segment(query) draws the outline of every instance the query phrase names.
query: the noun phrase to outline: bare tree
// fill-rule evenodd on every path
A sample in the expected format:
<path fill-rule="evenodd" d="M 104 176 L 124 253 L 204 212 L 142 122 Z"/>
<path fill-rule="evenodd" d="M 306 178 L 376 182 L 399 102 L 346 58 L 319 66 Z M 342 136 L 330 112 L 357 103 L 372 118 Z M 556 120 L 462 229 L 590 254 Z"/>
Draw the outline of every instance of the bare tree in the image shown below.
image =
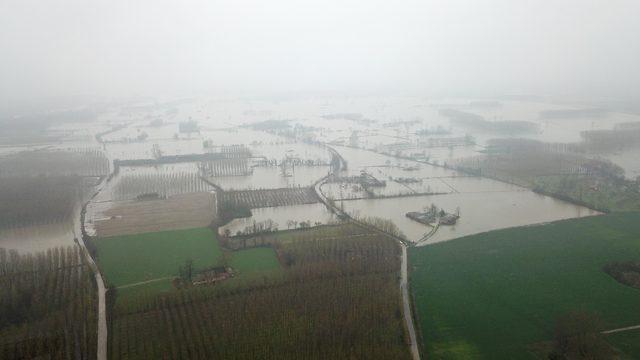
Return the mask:
<path fill-rule="evenodd" d="M 601 320 L 597 314 L 584 311 L 573 311 L 559 317 L 556 322 L 555 333 L 555 342 L 553 351 L 549 355 L 549 359 L 609 359 L 613 357 L 614 353 L 611 347 L 606 341 L 601 333 L 603 325 Z"/>

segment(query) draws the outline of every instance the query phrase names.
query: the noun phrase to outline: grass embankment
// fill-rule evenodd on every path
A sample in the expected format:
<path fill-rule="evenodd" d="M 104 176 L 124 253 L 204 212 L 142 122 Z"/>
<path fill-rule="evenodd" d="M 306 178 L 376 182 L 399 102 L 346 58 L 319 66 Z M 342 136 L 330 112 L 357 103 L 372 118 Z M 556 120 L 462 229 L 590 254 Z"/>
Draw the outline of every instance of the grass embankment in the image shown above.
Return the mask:
<path fill-rule="evenodd" d="M 428 357 L 449 359 L 470 358 L 507 359 L 536 358 L 531 348 L 537 343 L 552 340 L 555 320 L 560 315 L 572 310 L 581 309 L 598 313 L 609 329 L 640 324 L 640 290 L 619 283 L 602 270 L 603 266 L 611 261 L 640 261 L 640 213 L 618 213 L 609 215 L 557 222 L 545 225 L 499 230 L 409 250 L 411 284 L 423 339 Z M 609 335 L 608 339 L 617 349 L 631 357 L 639 357 L 638 346 L 634 342 L 640 332 Z"/>

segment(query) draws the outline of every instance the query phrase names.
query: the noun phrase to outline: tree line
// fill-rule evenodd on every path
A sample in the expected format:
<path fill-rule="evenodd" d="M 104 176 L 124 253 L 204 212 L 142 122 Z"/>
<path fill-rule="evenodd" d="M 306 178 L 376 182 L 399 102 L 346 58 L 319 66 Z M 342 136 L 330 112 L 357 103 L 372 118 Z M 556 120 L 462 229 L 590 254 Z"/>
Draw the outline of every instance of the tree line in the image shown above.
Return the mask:
<path fill-rule="evenodd" d="M 94 276 L 87 263 L 86 253 L 78 245 L 65 248 L 56 248 L 35 254 L 23 255 L 0 248 L 0 359 L 28 359 L 35 358 L 58 359 L 92 359 L 96 358 L 97 330 L 97 291 Z"/>
<path fill-rule="evenodd" d="M 403 327 L 398 279 L 400 267 L 400 249 L 397 243 L 385 237 L 372 234 L 361 228 L 354 234 L 354 227 L 348 224 L 344 234 L 334 228 L 318 231 L 313 238 L 308 231 L 299 231 L 301 238 L 287 231 L 287 240 L 274 245 L 282 262 L 283 274 L 279 276 L 258 275 L 251 281 L 237 282 L 233 279 L 211 286 L 197 286 L 142 300 L 124 300 L 117 305 L 110 325 L 112 329 L 109 346 L 111 358 L 238 359 L 327 359 L 331 358 L 406 359 L 410 357 Z M 322 237 L 328 230 L 338 237 Z"/>

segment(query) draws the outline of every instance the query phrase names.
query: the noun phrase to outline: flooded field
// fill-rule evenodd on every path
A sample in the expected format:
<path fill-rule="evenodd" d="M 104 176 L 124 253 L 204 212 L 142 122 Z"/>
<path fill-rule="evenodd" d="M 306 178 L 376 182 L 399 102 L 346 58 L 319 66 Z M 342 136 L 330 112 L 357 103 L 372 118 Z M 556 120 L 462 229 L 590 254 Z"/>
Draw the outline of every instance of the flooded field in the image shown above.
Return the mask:
<path fill-rule="evenodd" d="M 0 247 L 8 249 L 14 249 L 24 253 L 41 251 L 45 249 L 62 246 L 68 246 L 74 244 L 75 233 L 74 232 L 74 224 L 72 220 L 60 223 L 32 225 L 24 227 L 8 229 L 0 229 Z"/>
<path fill-rule="evenodd" d="M 216 217 L 217 203 L 215 193 L 203 192 L 174 195 L 165 199 L 138 201 L 134 200 L 120 201 L 92 202 L 88 204 L 85 226 L 89 235 L 102 237 L 124 235 L 171 230 L 185 229 L 209 226 Z"/>
<path fill-rule="evenodd" d="M 631 179 L 636 179 L 640 177 L 640 149 L 636 148 L 634 149 L 628 149 L 614 152 L 595 155 L 595 156 L 600 157 L 607 159 L 620 166 L 625 170 L 625 174 L 626 178 Z"/>
<path fill-rule="evenodd" d="M 446 195 L 422 196 L 403 198 L 351 200 L 339 202 L 346 212 L 363 217 L 382 217 L 392 220 L 410 240 L 422 245 L 444 241 L 464 236 L 497 229 L 541 223 L 570 218 L 597 215 L 598 212 L 527 191 L 515 191 L 511 192 L 491 192 L 459 193 Z M 421 211 L 433 204 L 452 214 L 458 207 L 460 211 L 460 218 L 456 224 L 452 226 L 441 225 L 433 235 L 424 241 L 420 241 L 433 228 L 407 218 L 405 214 L 412 211 Z"/>
<path fill-rule="evenodd" d="M 281 167 L 254 167 L 251 175 L 243 176 L 225 176 L 208 178 L 208 180 L 225 190 L 245 190 L 272 189 L 292 187 L 306 187 L 310 186 L 320 179 L 327 175 L 329 171 L 329 166 L 296 166 L 286 170 L 286 175 L 283 175 L 283 171 Z"/>
<path fill-rule="evenodd" d="M 271 231 L 280 230 L 293 229 L 301 227 L 308 227 L 331 223 L 336 221 L 335 216 L 328 210 L 324 204 L 317 203 L 308 204 L 252 209 L 252 217 L 235 219 L 220 228 L 218 233 L 223 234 L 228 231 L 230 235 L 245 234 L 250 234 L 255 232 L 255 225 L 268 225 Z"/>
<path fill-rule="evenodd" d="M 344 147 L 335 147 L 349 164 L 358 164 L 358 159 L 367 165 L 356 169 L 376 169 L 371 173 L 376 174 L 377 170 L 384 169 L 388 173 L 390 169 L 414 169 L 411 173 L 422 182 L 405 184 L 409 187 L 424 186 L 430 183 L 429 188 L 443 193 L 437 195 L 394 198 L 368 198 L 364 192 L 347 184 L 324 184 L 321 188 L 325 195 L 334 199 L 359 199 L 340 201 L 336 204 L 355 217 L 379 217 L 392 220 L 409 239 L 422 245 L 448 240 L 459 237 L 496 229 L 540 223 L 569 218 L 597 215 L 596 211 L 538 194 L 521 187 L 481 177 L 471 177 L 446 169 L 406 160 L 400 160 L 368 151 Z M 422 224 L 406 217 L 406 213 L 423 211 L 433 204 L 449 213 L 460 212 L 460 218 L 454 226 L 441 226 L 427 239 L 422 239 L 433 230 L 432 226 Z M 401 184 L 396 184 L 390 191 Z M 355 170 L 351 167 L 349 173 Z"/>
<path fill-rule="evenodd" d="M 504 137 L 521 137 L 549 142 L 576 143 L 582 141 L 581 130 L 613 129 L 616 124 L 640 121 L 640 116 L 608 111 L 592 111 L 586 106 L 539 101 L 492 100 L 459 98 L 355 97 L 311 97 L 294 100 L 241 99 L 233 100 L 192 99 L 163 104 L 151 102 L 110 109 L 89 122 L 71 122 L 50 127 L 56 142 L 33 144 L 7 144 L 0 147 L 0 157 L 7 158 L 24 150 L 70 151 L 95 154 L 108 159 L 109 165 L 87 171 L 86 175 L 105 175 L 114 169 L 113 160 L 145 160 L 146 166 L 121 166 L 92 202 L 86 219 L 90 223 L 103 221 L 103 229 L 110 228 L 104 218 L 120 219 L 117 212 L 132 213 L 148 206 L 134 201 L 138 196 L 151 193 L 174 200 L 177 195 L 212 192 L 217 187 L 227 190 L 248 190 L 310 187 L 330 173 L 332 156 L 325 142 L 346 160 L 347 168 L 337 174 L 338 178 L 322 185 L 321 191 L 332 200 L 344 200 L 345 210 L 393 219 L 409 237 L 418 240 L 431 228 L 404 217 L 406 212 L 419 211 L 432 203 L 450 212 L 460 207 L 461 217 L 455 226 L 439 228 L 428 241 L 435 242 L 486 230 L 595 214 L 590 210 L 535 194 L 523 188 L 484 178 L 472 177 L 438 165 L 451 164 L 454 160 L 479 156 L 489 151 L 488 140 Z M 225 227 L 234 233 L 256 223 L 271 220 L 282 230 L 296 222 L 328 222 L 333 218 L 319 203 L 254 210 L 253 218 L 236 220 Z M 535 132 L 500 131 L 492 127 L 485 129 L 454 121 L 441 110 L 451 109 L 480 116 L 489 123 L 520 121 L 535 124 Z M 26 245 L 47 236 L 54 244 L 60 239 L 69 239 L 69 230 L 56 230 L 52 229 L 11 229 L 0 233 L 1 242 L 17 247 L 23 237 Z M 607 158 L 625 169 L 627 178 L 632 179 L 640 175 L 637 149 L 624 149 L 607 153 L 593 153 L 588 156 Z M 242 149 L 233 159 L 188 161 L 190 155 L 217 154 Z M 352 179 L 362 176 L 385 186 L 371 186 Z M 176 163 L 162 163 L 157 159 L 180 158 Z M 193 122 L 194 128 L 184 132 L 183 123 Z M 154 226 L 144 215 L 139 222 Z M 104 232 L 125 232 L 129 230 L 117 229 Z M 24 173 L 37 174 L 26 167 Z"/>

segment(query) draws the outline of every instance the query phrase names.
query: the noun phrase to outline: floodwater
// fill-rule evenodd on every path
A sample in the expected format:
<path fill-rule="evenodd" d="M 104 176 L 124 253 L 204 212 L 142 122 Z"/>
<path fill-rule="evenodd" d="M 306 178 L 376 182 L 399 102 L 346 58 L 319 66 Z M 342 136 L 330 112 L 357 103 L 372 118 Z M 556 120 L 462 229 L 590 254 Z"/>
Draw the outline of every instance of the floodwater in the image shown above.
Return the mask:
<path fill-rule="evenodd" d="M 582 106 L 528 101 L 499 100 L 496 106 L 474 103 L 472 99 L 434 99 L 399 97 L 311 97 L 298 100 L 284 99 L 189 100 L 168 104 L 147 103 L 111 109 L 91 122 L 76 122 L 57 125 L 49 130 L 56 140 L 46 144 L 0 144 L 0 155 L 28 149 L 73 148 L 102 149 L 109 159 L 153 159 L 160 150 L 162 155 L 199 154 L 218 151 L 223 146 L 244 144 L 252 151 L 252 174 L 240 176 L 213 177 L 208 179 L 226 190 L 310 186 L 329 173 L 328 165 L 292 167 L 284 170 L 278 166 L 255 166 L 260 161 L 280 162 L 289 159 L 328 163 L 332 157 L 325 148 L 290 138 L 252 129 L 244 125 L 267 120 L 286 120 L 296 128 L 298 138 L 328 143 L 346 159 L 348 167 L 340 176 L 357 176 L 363 171 L 388 184 L 372 190 L 379 197 L 399 196 L 403 197 L 343 201 L 345 209 L 366 216 L 379 216 L 391 219 L 412 239 L 417 240 L 431 229 L 404 217 L 407 211 L 418 211 L 432 204 L 451 212 L 460 207 L 461 217 L 456 226 L 440 228 L 425 244 L 489 230 L 597 214 L 591 210 L 539 195 L 523 188 L 483 178 L 470 177 L 449 169 L 340 145 L 348 145 L 438 164 L 449 163 L 454 160 L 481 154 L 490 139 L 505 137 L 523 137 L 550 142 L 578 142 L 581 130 L 610 129 L 622 122 L 640 121 L 640 116 L 613 112 L 590 118 L 542 119 L 541 111 L 575 109 Z M 41 250 L 73 241 L 73 225 L 56 224 L 0 231 L 0 246 L 31 250 Z M 274 220 L 282 230 L 287 228 L 287 220 L 319 222 L 333 221 L 333 217 L 320 203 L 276 208 L 256 209 L 252 218 L 235 220 L 229 224 L 234 231 L 241 230 L 255 221 Z M 453 108 L 483 116 L 489 121 L 530 121 L 539 125 L 539 132 L 524 134 L 494 133 L 460 126 L 451 122 L 438 111 L 446 108 Z M 197 163 L 183 163 L 148 167 L 123 168 L 93 201 L 102 209 L 110 207 L 116 186 L 124 177 L 142 175 L 199 174 Z M 632 149 L 609 154 L 592 154 L 610 159 L 624 168 L 629 179 L 640 176 L 639 149 Z M 330 183 L 322 186 L 322 191 L 333 199 L 366 197 L 364 191 L 350 184 Z M 426 147 L 425 142 L 432 138 L 462 137 L 468 134 L 475 138 L 476 145 L 441 147 Z M 201 132 L 186 134 L 179 133 L 179 123 L 190 119 L 197 121 Z M 162 125 L 152 126 L 151 121 L 162 119 Z M 97 143 L 96 134 L 102 134 L 103 143 Z M 109 133 L 105 133 L 119 125 L 127 126 Z M 435 195 L 405 196 L 425 193 L 439 193 Z"/>
<path fill-rule="evenodd" d="M 310 204 L 294 205 L 287 206 L 252 209 L 252 216 L 247 218 L 235 219 L 219 229 L 219 233 L 223 233 L 228 229 L 233 236 L 239 231 L 242 232 L 253 226 L 254 222 L 259 223 L 270 220 L 274 222 L 274 226 L 281 230 L 285 230 L 291 228 L 296 228 L 302 222 L 306 222 L 311 226 L 336 222 L 335 216 L 321 203 L 314 203 Z"/>
<path fill-rule="evenodd" d="M 549 110 L 571 110 L 589 108 L 589 106 L 567 105 L 541 102 L 501 100 L 494 106 L 473 106 L 473 99 L 443 99 L 439 100 L 400 98 L 366 98 L 358 99 L 350 98 L 342 101 L 338 100 L 327 101 L 324 107 L 324 113 L 360 113 L 365 118 L 376 120 L 370 126 L 349 119 L 329 120 L 316 117 L 307 117 L 301 124 L 331 127 L 331 129 L 316 130 L 313 135 L 319 140 L 334 144 L 351 145 L 378 152 L 424 159 L 437 164 L 449 163 L 466 157 L 480 155 L 490 139 L 499 138 L 527 138 L 546 142 L 563 143 L 575 143 L 581 141 L 580 131 L 588 130 L 611 129 L 619 123 L 640 121 L 639 115 L 616 112 L 609 112 L 596 116 L 587 117 L 544 119 L 540 113 Z M 524 133 L 493 132 L 455 124 L 440 114 L 438 110 L 452 108 L 482 116 L 488 121 L 528 121 L 539 125 L 538 132 Z M 462 137 L 466 135 L 472 135 L 477 145 L 432 147 L 417 144 L 432 138 L 451 138 Z M 616 162 L 628 172 L 627 176 L 632 179 L 638 171 L 638 162 L 627 161 L 631 156 L 624 154 L 593 154 L 594 156 L 601 155 Z M 440 129 L 444 133 L 428 135 L 418 135 L 419 131 Z M 640 151 L 636 149 L 622 152 L 639 155 Z"/>
<path fill-rule="evenodd" d="M 31 252 L 40 251 L 55 247 L 73 245 L 75 236 L 74 231 L 74 225 L 73 221 L 62 222 L 49 224 L 33 225 L 25 227 L 6 229 L 0 230 L 0 247 L 8 249 L 14 249 L 20 252 Z"/>
<path fill-rule="evenodd" d="M 411 241 L 417 242 L 431 231 L 431 227 L 414 221 L 406 217 L 407 212 L 420 211 L 434 205 L 450 213 L 455 213 L 459 208 L 461 217 L 455 226 L 440 226 L 433 236 L 418 245 L 424 245 L 497 229 L 541 223 L 564 219 L 595 215 L 600 213 L 589 209 L 535 193 L 525 188 L 485 178 L 466 176 L 455 171 L 407 160 L 401 160 L 364 150 L 342 147 L 335 147 L 350 165 L 360 160 L 368 166 L 359 169 L 366 169 L 375 176 L 378 169 L 402 169 L 412 168 L 411 174 L 423 183 L 406 185 L 411 186 L 430 184 L 429 189 L 436 189 L 445 194 L 387 198 L 377 198 L 339 201 L 339 205 L 347 212 L 357 217 L 379 217 L 392 220 Z M 349 185 L 341 187 L 337 184 L 325 184 L 321 189 L 326 196 L 336 199 L 346 199 L 359 197 L 357 192 L 348 192 L 354 187 Z M 384 166 L 374 166 L 375 163 L 388 165 Z M 387 186 L 395 182 L 387 181 Z M 399 185 L 394 185 L 391 192 Z M 392 163 L 396 167 L 388 167 Z M 378 192 L 383 196 L 383 190 Z"/>
<path fill-rule="evenodd" d="M 595 155 L 607 159 L 620 166 L 625 170 L 625 177 L 629 179 L 636 179 L 640 177 L 640 148 L 634 148 L 608 153 Z"/>
<path fill-rule="evenodd" d="M 411 241 L 417 242 L 433 228 L 407 218 L 405 214 L 412 211 L 421 211 L 433 204 L 449 213 L 454 213 L 458 207 L 460 211 L 460 218 L 455 226 L 440 226 L 436 233 L 426 241 L 418 245 L 424 245 L 497 229 L 542 223 L 565 219 L 596 215 L 599 212 L 531 192 L 532 191 L 458 193 L 454 194 L 381 199 L 368 199 L 341 201 L 343 207 L 346 212 L 363 217 L 380 217 L 392 220 Z"/>
<path fill-rule="evenodd" d="M 299 187 L 305 187 L 310 186 L 328 174 L 329 170 L 329 166 L 296 166 L 286 170 L 287 175 L 283 177 L 283 171 L 280 167 L 273 166 L 269 167 L 254 167 L 252 175 L 240 176 L 222 176 L 209 178 L 210 181 L 225 190 L 246 190 L 269 189 Z"/>

